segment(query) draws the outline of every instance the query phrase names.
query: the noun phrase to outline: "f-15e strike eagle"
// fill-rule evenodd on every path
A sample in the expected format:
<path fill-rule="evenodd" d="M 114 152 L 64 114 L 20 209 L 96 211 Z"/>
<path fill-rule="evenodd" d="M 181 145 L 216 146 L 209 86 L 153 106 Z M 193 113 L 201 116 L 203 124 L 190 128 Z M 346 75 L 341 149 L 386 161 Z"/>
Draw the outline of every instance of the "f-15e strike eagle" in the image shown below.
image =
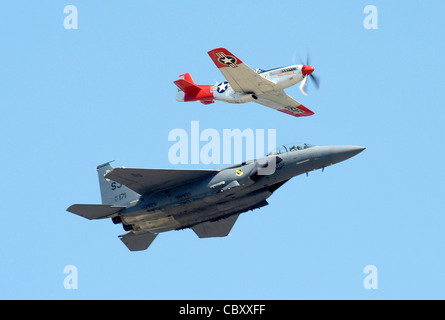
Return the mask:
<path fill-rule="evenodd" d="M 263 207 L 268 205 L 267 199 L 292 177 L 341 162 L 356 155 L 366 148 L 355 146 L 313 146 L 306 144 L 289 144 L 282 147 L 262 158 L 245 162 L 218 170 L 190 170 L 113 168 L 109 162 L 97 167 L 102 200 L 102 204 L 75 204 L 69 207 L 68 211 L 88 219 L 100 219 L 111 218 L 115 224 L 122 224 L 126 233 L 119 236 L 123 243 L 132 251 L 146 250 L 159 233 L 175 230 L 190 228 L 201 238 L 227 236 L 241 213 Z"/>

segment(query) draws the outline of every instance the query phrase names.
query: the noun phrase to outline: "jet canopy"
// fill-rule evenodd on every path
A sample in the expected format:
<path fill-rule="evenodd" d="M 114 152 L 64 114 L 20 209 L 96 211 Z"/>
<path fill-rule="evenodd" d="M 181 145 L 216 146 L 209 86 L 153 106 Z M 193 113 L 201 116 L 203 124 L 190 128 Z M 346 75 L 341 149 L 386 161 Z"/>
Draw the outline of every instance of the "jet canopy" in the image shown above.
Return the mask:
<path fill-rule="evenodd" d="M 274 150 L 268 153 L 267 156 L 271 155 L 282 154 L 284 153 L 297 151 L 304 150 L 315 146 L 307 143 L 298 142 L 296 143 L 289 143 L 278 147 Z"/>

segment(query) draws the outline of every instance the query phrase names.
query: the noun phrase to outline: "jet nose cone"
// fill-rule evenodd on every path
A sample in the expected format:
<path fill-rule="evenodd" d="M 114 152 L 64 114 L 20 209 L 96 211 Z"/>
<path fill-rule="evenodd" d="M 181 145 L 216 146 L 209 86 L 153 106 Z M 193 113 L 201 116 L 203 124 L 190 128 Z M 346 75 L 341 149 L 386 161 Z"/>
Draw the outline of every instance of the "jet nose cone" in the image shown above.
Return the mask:
<path fill-rule="evenodd" d="M 348 159 L 358 154 L 367 148 L 359 146 L 333 146 L 331 150 L 331 155 L 332 161 L 333 163 L 337 163 Z"/>
<path fill-rule="evenodd" d="M 307 65 L 303 65 L 302 69 L 302 73 L 304 76 L 309 75 L 314 72 L 315 68 L 312 66 Z"/>

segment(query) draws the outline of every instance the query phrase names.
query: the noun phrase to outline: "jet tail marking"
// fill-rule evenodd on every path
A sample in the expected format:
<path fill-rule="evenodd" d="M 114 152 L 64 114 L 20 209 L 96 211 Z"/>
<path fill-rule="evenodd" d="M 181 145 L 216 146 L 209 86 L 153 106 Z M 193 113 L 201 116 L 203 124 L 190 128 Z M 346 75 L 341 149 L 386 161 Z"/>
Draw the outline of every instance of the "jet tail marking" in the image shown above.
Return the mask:
<path fill-rule="evenodd" d="M 134 202 L 140 198 L 140 195 L 129 188 L 104 177 L 107 173 L 113 169 L 110 162 L 97 166 L 98 175 L 100 190 L 101 194 L 102 204 L 107 205 L 123 206 L 127 207 L 132 206 Z"/>

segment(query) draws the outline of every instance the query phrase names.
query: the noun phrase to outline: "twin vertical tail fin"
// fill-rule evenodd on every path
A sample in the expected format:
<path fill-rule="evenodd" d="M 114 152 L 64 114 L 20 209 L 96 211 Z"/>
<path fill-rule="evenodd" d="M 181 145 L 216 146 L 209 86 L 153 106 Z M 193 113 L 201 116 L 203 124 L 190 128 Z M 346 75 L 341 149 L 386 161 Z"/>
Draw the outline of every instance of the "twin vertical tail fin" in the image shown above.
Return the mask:
<path fill-rule="evenodd" d="M 102 204 L 75 204 L 70 206 L 67 211 L 91 220 L 108 218 L 116 216 L 123 210 L 136 204 L 140 197 L 140 195 L 134 191 L 123 185 L 105 178 L 106 173 L 113 169 L 109 162 L 108 162 L 97 167 L 101 196 L 102 200 Z M 138 251 L 147 249 L 149 245 L 153 242 L 157 235 L 150 232 L 135 233 L 133 230 L 119 236 L 119 237 L 129 250 Z"/>
<path fill-rule="evenodd" d="M 140 195 L 124 185 L 108 179 L 104 177 L 107 173 L 113 169 L 110 162 L 97 166 L 97 168 L 101 195 L 103 206 L 112 204 L 112 208 L 121 208 L 117 206 L 131 207 L 140 199 Z M 132 231 L 129 231 L 119 236 L 120 239 L 130 251 L 139 251 L 147 249 L 157 236 L 157 235 L 150 232 L 136 233 Z"/>
<path fill-rule="evenodd" d="M 98 166 L 97 169 L 102 202 L 102 204 L 106 204 L 111 205 L 128 207 L 132 206 L 137 202 L 141 195 L 130 189 L 124 185 L 111 180 L 104 178 L 105 174 L 113 169 L 109 161 L 106 163 Z"/>
<path fill-rule="evenodd" d="M 180 75 L 178 80 L 174 81 L 175 85 L 178 87 L 176 95 L 176 100 L 180 102 L 199 101 L 204 104 L 208 104 L 213 103 L 213 95 L 210 90 L 211 85 L 197 85 L 193 80 L 189 72 L 184 74 Z"/>
<path fill-rule="evenodd" d="M 102 204 L 75 204 L 69 207 L 67 211 L 91 220 L 100 219 L 111 217 L 117 214 L 122 210 L 128 207 L 135 205 L 140 197 L 140 195 L 127 187 L 123 185 L 105 178 L 104 175 L 109 171 L 113 169 L 109 162 L 97 167 L 101 196 L 102 200 Z"/>

